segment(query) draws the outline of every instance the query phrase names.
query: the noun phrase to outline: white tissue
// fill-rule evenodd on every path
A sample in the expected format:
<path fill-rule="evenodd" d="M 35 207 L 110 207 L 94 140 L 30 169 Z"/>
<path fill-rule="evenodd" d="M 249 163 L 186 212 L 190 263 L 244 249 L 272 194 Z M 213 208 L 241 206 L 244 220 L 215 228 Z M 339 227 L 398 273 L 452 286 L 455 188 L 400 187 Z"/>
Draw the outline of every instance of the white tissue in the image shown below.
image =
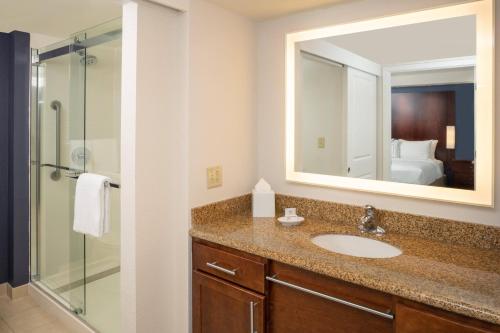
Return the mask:
<path fill-rule="evenodd" d="M 266 182 L 262 177 L 255 186 L 254 189 L 255 192 L 271 192 L 271 188 L 270 184 Z"/>
<path fill-rule="evenodd" d="M 252 192 L 252 199 L 253 217 L 275 217 L 275 193 L 271 190 L 271 186 L 263 179 L 260 179 L 258 183 L 255 186 Z"/>

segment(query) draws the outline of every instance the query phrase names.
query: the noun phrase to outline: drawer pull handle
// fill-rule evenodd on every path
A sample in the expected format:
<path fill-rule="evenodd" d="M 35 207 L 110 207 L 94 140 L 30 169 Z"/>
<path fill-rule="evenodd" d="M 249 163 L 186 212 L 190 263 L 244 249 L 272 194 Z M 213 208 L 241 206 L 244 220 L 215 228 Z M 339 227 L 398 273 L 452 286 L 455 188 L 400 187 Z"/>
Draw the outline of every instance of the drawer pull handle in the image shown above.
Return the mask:
<path fill-rule="evenodd" d="M 331 296 L 309 289 L 287 282 L 276 278 L 276 276 L 266 276 L 266 280 L 278 284 L 300 291 L 305 293 L 319 297 L 324 299 L 351 307 L 360 310 L 382 317 L 388 319 L 393 320 L 395 315 L 389 310 L 385 312 L 380 311 L 357 304 L 338 298 Z"/>
<path fill-rule="evenodd" d="M 258 333 L 254 328 L 254 309 L 255 307 L 258 303 L 251 301 L 249 305 L 250 309 L 250 333 Z"/>
<path fill-rule="evenodd" d="M 209 267 L 214 269 L 225 273 L 230 275 L 235 276 L 237 271 L 237 269 L 229 269 L 222 267 L 217 264 L 217 262 L 213 262 L 211 263 L 207 262 L 206 265 Z"/>

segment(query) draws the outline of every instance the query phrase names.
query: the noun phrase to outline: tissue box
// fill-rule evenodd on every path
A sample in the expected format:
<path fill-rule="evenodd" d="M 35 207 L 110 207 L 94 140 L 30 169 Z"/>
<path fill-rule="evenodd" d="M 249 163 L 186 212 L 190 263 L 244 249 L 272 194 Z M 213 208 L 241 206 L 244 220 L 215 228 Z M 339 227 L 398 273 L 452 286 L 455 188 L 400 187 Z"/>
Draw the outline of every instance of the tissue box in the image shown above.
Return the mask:
<path fill-rule="evenodd" d="M 265 192 L 258 192 L 254 190 L 252 192 L 252 201 L 253 217 L 275 217 L 275 194 L 273 191 Z"/>

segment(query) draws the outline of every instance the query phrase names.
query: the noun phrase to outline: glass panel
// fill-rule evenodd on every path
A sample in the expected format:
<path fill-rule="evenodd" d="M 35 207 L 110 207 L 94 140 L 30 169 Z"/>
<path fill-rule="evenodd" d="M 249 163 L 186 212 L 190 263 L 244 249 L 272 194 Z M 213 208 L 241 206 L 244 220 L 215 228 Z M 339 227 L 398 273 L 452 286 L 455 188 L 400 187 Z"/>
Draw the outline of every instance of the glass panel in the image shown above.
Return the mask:
<path fill-rule="evenodd" d="M 115 183 L 120 184 L 120 119 L 121 75 L 121 39 L 116 39 L 87 48 L 86 93 L 85 97 L 86 111 L 86 129 L 87 171 L 94 173 L 108 176 Z M 87 286 L 86 291 L 87 309 L 84 319 L 101 332 L 119 332 L 120 310 L 120 189 L 110 188 L 111 216 L 111 230 L 101 238 L 86 237 L 86 274 Z M 116 30 L 116 25 L 111 25 Z"/>
<path fill-rule="evenodd" d="M 38 91 L 37 87 L 38 79 L 38 66 L 33 64 L 32 69 L 31 94 L 30 121 L 30 174 L 30 256 L 30 273 L 33 280 L 38 280 L 38 244 L 37 215 L 38 211 L 37 207 L 38 201 L 38 172 L 39 168 L 38 145 L 38 141 L 37 137 L 39 132 L 38 127 L 37 113 L 38 97 Z M 38 56 L 38 51 L 33 49 L 32 52 L 32 58 Z"/>
<path fill-rule="evenodd" d="M 72 35 L 73 39 L 75 37 L 79 38 L 81 35 L 85 35 L 86 41 L 91 40 L 95 37 L 99 37 L 98 42 L 92 43 L 95 45 L 103 43 L 107 41 L 120 40 L 122 29 L 122 22 L 121 18 L 117 18 L 106 22 L 90 28 L 86 29 L 83 31 L 76 33 Z"/>
<path fill-rule="evenodd" d="M 84 99 L 85 65 L 81 61 L 82 55 L 75 52 L 44 60 L 38 66 L 37 86 L 38 114 L 38 141 L 40 166 L 38 172 L 38 221 L 37 225 L 38 255 L 38 265 L 37 276 L 40 282 L 52 292 L 58 295 L 76 312 L 85 311 L 85 296 L 84 289 L 77 293 L 66 293 L 77 285 L 84 285 L 85 280 L 84 265 L 84 236 L 72 231 L 74 192 L 75 194 L 75 181 L 67 176 L 67 172 L 64 168 L 73 167 L 70 156 L 70 149 L 75 142 L 80 143 L 84 141 Z"/>

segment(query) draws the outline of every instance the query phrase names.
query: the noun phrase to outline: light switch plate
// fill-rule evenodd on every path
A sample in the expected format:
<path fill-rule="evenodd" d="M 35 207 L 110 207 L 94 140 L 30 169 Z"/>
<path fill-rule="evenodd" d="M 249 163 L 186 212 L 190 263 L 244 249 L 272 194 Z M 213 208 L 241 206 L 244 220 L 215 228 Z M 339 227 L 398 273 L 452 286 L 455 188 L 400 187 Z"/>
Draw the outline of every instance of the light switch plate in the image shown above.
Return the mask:
<path fill-rule="evenodd" d="M 323 149 L 325 148 L 325 137 L 318 137 L 317 141 L 318 147 L 318 148 Z"/>
<path fill-rule="evenodd" d="M 207 170 L 207 188 L 209 189 L 222 186 L 223 181 L 222 180 L 222 166 L 215 166 L 213 167 L 208 167 Z"/>

